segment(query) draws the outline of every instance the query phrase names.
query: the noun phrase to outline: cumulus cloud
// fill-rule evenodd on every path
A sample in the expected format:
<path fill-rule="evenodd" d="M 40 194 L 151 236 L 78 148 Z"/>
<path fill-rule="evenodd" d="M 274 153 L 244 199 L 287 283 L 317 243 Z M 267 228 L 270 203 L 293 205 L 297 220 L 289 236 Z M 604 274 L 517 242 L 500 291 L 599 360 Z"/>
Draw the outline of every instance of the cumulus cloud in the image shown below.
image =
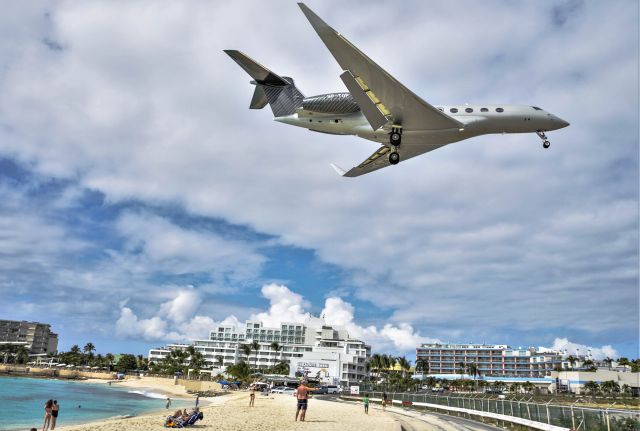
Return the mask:
<path fill-rule="evenodd" d="M 551 347 L 541 349 L 546 349 L 563 352 L 565 356 L 572 355 L 590 355 L 597 359 L 601 359 L 610 358 L 614 359 L 619 357 L 618 352 L 610 345 L 606 345 L 599 347 L 594 347 L 572 342 L 565 338 L 555 338 Z"/>
<path fill-rule="evenodd" d="M 195 314 L 201 306 L 201 297 L 194 289 L 179 290 L 172 299 L 161 304 L 156 315 L 148 318 L 139 318 L 130 307 L 123 306 L 120 311 L 120 315 L 115 324 L 116 334 L 123 338 L 142 338 L 148 341 L 184 342 L 193 339 L 208 339 L 208 333 L 218 324 L 209 317 Z"/>
<path fill-rule="evenodd" d="M 494 7 L 468 1 L 463 9 L 451 2 L 407 2 L 392 11 L 384 4 L 368 4 L 364 13 L 357 4 L 319 3 L 316 11 L 417 94 L 434 103 L 532 103 L 570 120 L 571 127 L 551 134 L 552 148 L 544 153 L 535 135 L 489 136 L 458 143 L 382 171 L 351 181 L 334 176 L 328 162 L 357 164 L 373 152 L 376 145 L 354 138 L 316 134 L 274 123 L 268 110 L 247 112 L 252 89 L 245 74 L 221 52 L 230 46 L 242 49 L 277 72 L 294 78 L 306 95 L 342 90 L 338 67 L 296 7 L 289 2 L 208 4 L 191 1 L 160 8 L 153 2 L 87 2 L 16 2 L 0 18 L 0 95 L 0 154 L 46 180 L 71 183 L 58 201 L 60 210 L 81 201 L 76 209 L 54 214 L 35 214 L 2 207 L 10 234 L 21 247 L 4 249 L 0 264 L 14 265 L 3 286 L 23 289 L 32 303 L 40 287 L 50 281 L 56 288 L 55 306 L 62 311 L 71 298 L 87 301 L 85 323 L 90 324 L 99 309 L 103 327 L 125 289 L 157 306 L 168 299 L 158 292 L 158 275 L 175 279 L 183 287 L 201 277 L 217 289 L 259 279 L 266 261 L 251 240 L 230 239 L 200 225 L 214 219 L 274 238 L 278 244 L 312 250 L 317 259 L 338 267 L 352 296 L 390 313 L 393 322 L 405 322 L 408 340 L 419 330 L 442 339 L 453 331 L 475 339 L 490 333 L 513 338 L 513 329 L 526 338 L 565 327 L 569 336 L 587 333 L 600 344 L 638 338 L 638 266 L 638 50 L 637 31 L 619 32 L 619 28 L 637 29 L 637 5 L 632 2 L 583 3 L 575 9 L 562 4 L 515 2 Z M 106 229 L 83 199 L 104 197 Z M 403 23 L 380 32 L 369 31 L 380 14 Z M 155 213 L 156 208 L 184 211 L 183 225 Z M 403 40 L 403 61 L 388 55 L 388 40 Z M 34 241 L 45 247 L 31 252 L 39 267 L 20 258 Z M 348 307 L 332 304 L 340 321 L 349 321 Z M 28 221 L 43 232 L 43 239 L 27 234 Z M 470 52 L 466 47 L 481 38 L 485 43 Z M 79 238 L 97 242 L 87 251 Z M 96 292 L 104 293 L 102 305 L 95 300 Z M 242 26 L 228 17 L 245 17 Z M 150 308 L 138 314 L 152 317 Z M 274 19 L 288 25 L 273 27 Z M 39 188 L 46 195 L 51 184 Z"/>

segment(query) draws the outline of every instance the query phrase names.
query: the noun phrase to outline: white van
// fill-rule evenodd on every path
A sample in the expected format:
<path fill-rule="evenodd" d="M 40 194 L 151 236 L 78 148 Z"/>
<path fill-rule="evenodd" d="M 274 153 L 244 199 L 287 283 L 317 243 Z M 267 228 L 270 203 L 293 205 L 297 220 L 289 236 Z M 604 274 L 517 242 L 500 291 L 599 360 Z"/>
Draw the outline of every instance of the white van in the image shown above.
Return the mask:
<path fill-rule="evenodd" d="M 334 385 L 328 385 L 327 388 L 327 393 L 330 394 L 337 394 L 340 392 L 340 388 L 338 386 Z"/>

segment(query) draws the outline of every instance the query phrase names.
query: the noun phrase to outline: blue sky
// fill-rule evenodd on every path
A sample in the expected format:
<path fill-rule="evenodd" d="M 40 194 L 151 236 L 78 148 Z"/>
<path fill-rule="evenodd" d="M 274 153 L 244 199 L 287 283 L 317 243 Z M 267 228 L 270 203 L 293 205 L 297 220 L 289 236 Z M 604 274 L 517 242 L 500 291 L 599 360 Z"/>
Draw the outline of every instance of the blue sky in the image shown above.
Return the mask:
<path fill-rule="evenodd" d="M 48 321 L 61 336 L 61 349 L 92 340 L 100 351 L 145 353 L 149 347 L 203 336 L 220 321 L 237 322 L 254 316 L 272 324 L 320 315 L 373 345 L 374 350 L 412 356 L 418 343 L 432 341 L 503 343 L 587 350 L 600 355 L 638 356 L 638 117 L 638 3 L 633 1 L 457 2 L 366 2 L 311 2 L 309 6 L 413 91 L 432 103 L 513 103 L 538 105 L 570 121 L 571 127 L 548 134 L 553 146 L 544 152 L 536 135 L 484 136 L 452 145 L 358 179 L 338 178 L 328 163 L 349 167 L 362 161 L 376 145 L 356 138 L 321 135 L 273 122 L 270 111 L 248 111 L 252 90 L 247 77 L 221 50 L 238 48 L 282 75 L 292 76 L 306 96 L 341 90 L 340 70 L 293 2 L 130 2 L 35 2 L 10 4 L 0 19 L 0 298 L 6 304 L 0 318 Z"/>

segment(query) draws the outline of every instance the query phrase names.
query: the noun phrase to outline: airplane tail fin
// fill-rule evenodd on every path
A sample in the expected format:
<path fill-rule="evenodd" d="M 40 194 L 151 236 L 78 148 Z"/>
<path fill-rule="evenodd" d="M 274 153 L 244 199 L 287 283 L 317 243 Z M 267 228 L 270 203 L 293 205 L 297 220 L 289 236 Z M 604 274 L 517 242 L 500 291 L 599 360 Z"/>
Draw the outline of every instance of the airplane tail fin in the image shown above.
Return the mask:
<path fill-rule="evenodd" d="M 240 51 L 234 50 L 225 50 L 224 52 L 228 55 L 246 72 L 254 79 L 250 83 L 256 86 L 250 105 L 250 109 L 262 109 L 268 102 L 275 117 L 280 117 L 294 114 L 297 108 L 301 107 L 304 96 L 295 86 L 293 79 L 288 77 L 281 77 L 265 67 L 261 65 Z"/>

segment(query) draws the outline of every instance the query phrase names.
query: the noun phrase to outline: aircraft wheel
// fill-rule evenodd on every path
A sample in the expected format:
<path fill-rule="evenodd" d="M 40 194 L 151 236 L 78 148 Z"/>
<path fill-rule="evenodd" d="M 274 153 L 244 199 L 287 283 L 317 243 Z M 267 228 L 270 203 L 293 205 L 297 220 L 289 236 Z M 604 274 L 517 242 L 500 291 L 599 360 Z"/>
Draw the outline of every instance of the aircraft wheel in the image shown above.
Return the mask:
<path fill-rule="evenodd" d="M 392 132 L 390 135 L 390 143 L 395 146 L 396 146 L 400 145 L 401 141 L 401 134 L 397 132 Z"/>
<path fill-rule="evenodd" d="M 543 148 L 548 149 L 550 146 L 550 142 L 547 140 L 546 139 L 543 143 Z"/>
<path fill-rule="evenodd" d="M 391 152 L 389 155 L 389 160 L 390 164 L 395 165 L 399 163 L 400 159 L 399 153 L 395 152 Z"/>

